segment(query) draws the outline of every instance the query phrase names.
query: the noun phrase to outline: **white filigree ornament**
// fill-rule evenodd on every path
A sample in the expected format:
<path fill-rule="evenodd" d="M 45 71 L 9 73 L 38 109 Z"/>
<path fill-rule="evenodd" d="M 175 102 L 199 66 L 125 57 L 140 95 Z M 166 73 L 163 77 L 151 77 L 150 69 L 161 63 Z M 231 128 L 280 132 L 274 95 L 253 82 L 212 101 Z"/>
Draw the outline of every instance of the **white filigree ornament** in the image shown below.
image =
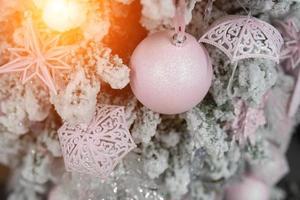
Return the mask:
<path fill-rule="evenodd" d="M 268 23 L 253 17 L 249 16 L 231 16 L 216 22 L 201 38 L 199 42 L 207 43 L 217 47 L 225 53 L 229 58 L 231 62 L 235 62 L 242 59 L 251 58 L 264 58 L 274 60 L 275 62 L 279 62 L 280 55 L 280 51 L 283 44 L 283 39 L 278 30 Z"/>
<path fill-rule="evenodd" d="M 97 108 L 93 118 L 89 123 L 81 124 L 76 124 L 64 123 L 62 127 L 58 131 L 60 141 L 65 163 L 66 170 L 80 173 L 93 175 L 104 179 L 104 178 L 108 177 L 114 168 L 123 157 L 136 146 L 128 130 L 125 118 L 124 108 L 119 106 L 103 105 L 99 105 Z"/>
<path fill-rule="evenodd" d="M 283 44 L 283 39 L 278 30 L 268 23 L 248 15 L 249 16 L 230 16 L 226 18 L 216 22 L 201 38 L 199 42 L 207 43 L 217 47 L 228 56 L 230 60 L 234 65 L 231 76 L 228 83 L 227 92 L 229 96 L 233 96 L 231 88 L 235 72 L 238 66 L 238 61 L 242 59 L 253 58 L 263 58 L 273 60 L 278 63 L 280 58 L 280 51 Z"/>

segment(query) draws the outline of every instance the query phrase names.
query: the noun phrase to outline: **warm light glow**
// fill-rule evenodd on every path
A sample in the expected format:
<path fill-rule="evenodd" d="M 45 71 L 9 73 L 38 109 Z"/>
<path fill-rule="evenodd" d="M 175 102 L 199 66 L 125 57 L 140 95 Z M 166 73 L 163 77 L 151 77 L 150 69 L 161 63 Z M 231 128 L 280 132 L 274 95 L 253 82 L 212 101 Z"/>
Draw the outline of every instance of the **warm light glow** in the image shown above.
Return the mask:
<path fill-rule="evenodd" d="M 64 32 L 74 28 L 76 28 L 82 25 L 82 24 L 86 19 L 86 7 L 84 3 L 81 3 L 75 0 L 48 0 L 45 5 L 43 11 L 43 18 L 46 24 L 52 29 L 60 32 Z"/>

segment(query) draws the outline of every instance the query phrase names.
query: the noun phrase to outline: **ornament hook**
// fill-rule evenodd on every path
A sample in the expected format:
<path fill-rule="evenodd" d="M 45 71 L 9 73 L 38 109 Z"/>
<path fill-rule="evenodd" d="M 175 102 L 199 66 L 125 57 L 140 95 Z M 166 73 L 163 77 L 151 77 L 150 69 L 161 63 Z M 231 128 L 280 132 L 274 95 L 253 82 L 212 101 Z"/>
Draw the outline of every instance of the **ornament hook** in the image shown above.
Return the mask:
<path fill-rule="evenodd" d="M 183 44 L 186 40 L 185 29 L 185 0 L 175 0 L 176 9 L 175 18 L 174 16 L 175 33 L 172 38 L 172 43 L 176 46 L 182 46 Z"/>

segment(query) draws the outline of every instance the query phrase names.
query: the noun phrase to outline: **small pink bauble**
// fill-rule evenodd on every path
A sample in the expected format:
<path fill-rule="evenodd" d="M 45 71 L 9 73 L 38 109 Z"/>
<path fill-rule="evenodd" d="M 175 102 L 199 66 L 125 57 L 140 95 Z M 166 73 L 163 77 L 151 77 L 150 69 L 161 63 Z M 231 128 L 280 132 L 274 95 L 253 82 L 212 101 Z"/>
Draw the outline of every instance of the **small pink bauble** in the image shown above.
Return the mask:
<path fill-rule="evenodd" d="M 65 200 L 69 199 L 67 195 L 65 193 L 63 189 L 64 188 L 62 188 L 59 186 L 54 186 L 56 187 L 52 188 L 48 195 L 48 198 L 46 199 L 51 200 Z"/>
<path fill-rule="evenodd" d="M 244 177 L 242 182 L 239 182 L 234 184 L 227 187 L 225 191 L 225 200 L 269 200 L 270 196 L 270 193 L 269 188 L 267 185 L 256 178 L 252 176 L 247 176 L 245 177 Z"/>
<path fill-rule="evenodd" d="M 210 87 L 212 79 L 212 66 L 208 55 L 204 47 L 196 41 L 194 37 L 186 33 L 186 40 L 181 47 L 175 46 L 172 42 L 172 38 L 175 32 L 167 31 L 162 31 L 150 35 L 141 42 L 134 51 L 130 61 L 131 73 L 130 82 L 132 90 L 138 100 L 144 105 L 150 109 L 159 113 L 168 114 L 177 114 L 187 111 L 198 104 L 206 95 Z"/>
<path fill-rule="evenodd" d="M 271 145 L 269 149 L 270 159 L 270 160 L 264 162 L 251 165 L 251 173 L 267 184 L 271 186 L 276 185 L 289 171 L 289 167 L 286 159 L 283 153 L 277 148 L 273 145 Z"/>

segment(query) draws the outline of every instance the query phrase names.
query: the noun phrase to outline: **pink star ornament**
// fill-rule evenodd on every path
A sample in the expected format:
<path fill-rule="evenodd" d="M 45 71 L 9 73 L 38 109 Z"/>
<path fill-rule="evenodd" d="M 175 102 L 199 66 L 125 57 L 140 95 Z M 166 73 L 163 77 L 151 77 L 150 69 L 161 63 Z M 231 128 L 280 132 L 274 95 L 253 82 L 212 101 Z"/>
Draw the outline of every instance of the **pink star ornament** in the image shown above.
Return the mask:
<path fill-rule="evenodd" d="M 297 111 L 300 104 L 300 66 L 300 32 L 298 28 L 295 23 L 293 18 L 290 18 L 284 22 L 280 21 L 278 23 L 284 37 L 285 42 L 281 55 L 281 59 L 286 62 L 282 63 L 286 66 L 283 66 L 289 71 L 293 71 L 291 72 L 295 75 L 296 81 L 295 87 L 290 101 L 288 110 L 288 114 L 290 117 L 294 116 Z"/>
<path fill-rule="evenodd" d="M 62 127 L 58 130 L 59 138 L 67 172 L 68 171 L 79 172 L 79 173 L 93 175 L 104 179 L 108 177 L 119 162 L 126 154 L 136 147 L 136 146 L 128 130 L 125 118 L 124 108 L 119 106 L 103 105 L 99 105 L 97 108 L 93 118 L 89 124 L 76 124 L 64 123 Z"/>
<path fill-rule="evenodd" d="M 9 48 L 8 51 L 13 55 L 14 59 L 0 67 L 0 74 L 5 73 L 18 72 L 22 72 L 22 83 L 24 84 L 35 77 L 37 77 L 53 92 L 57 95 L 56 85 L 54 80 L 55 70 L 68 70 L 72 68 L 64 61 L 65 57 L 69 54 L 72 47 L 70 46 L 58 46 L 59 37 L 54 37 L 47 41 L 42 42 L 38 35 L 38 34 L 33 25 L 32 18 L 28 15 L 25 22 L 24 41 L 24 46 L 17 48 Z"/>

